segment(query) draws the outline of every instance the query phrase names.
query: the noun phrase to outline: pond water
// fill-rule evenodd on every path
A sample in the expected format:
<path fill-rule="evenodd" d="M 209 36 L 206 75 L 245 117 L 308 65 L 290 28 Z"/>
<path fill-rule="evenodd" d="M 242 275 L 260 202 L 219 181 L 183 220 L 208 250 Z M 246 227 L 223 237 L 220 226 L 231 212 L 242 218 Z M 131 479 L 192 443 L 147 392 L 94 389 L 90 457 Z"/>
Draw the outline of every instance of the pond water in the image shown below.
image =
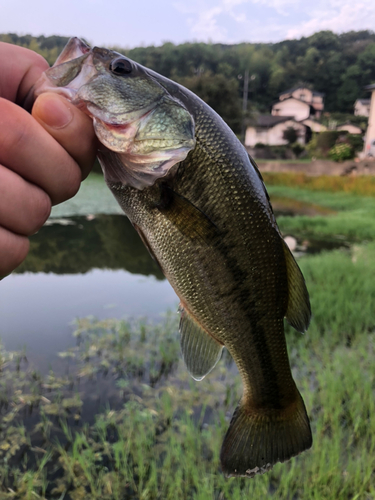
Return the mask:
<path fill-rule="evenodd" d="M 27 258 L 17 271 L 3 280 L 0 287 L 0 337 L 7 350 L 17 350 L 25 346 L 28 357 L 45 373 L 51 365 L 55 371 L 60 363 L 57 353 L 74 345 L 72 321 L 78 317 L 93 316 L 99 319 L 114 317 L 137 318 L 143 316 L 156 320 L 160 319 L 162 313 L 168 310 L 177 310 L 178 299 L 171 287 L 149 255 L 127 218 L 120 215 L 101 215 L 63 219 L 52 219 L 31 240 L 31 249 Z"/>
<path fill-rule="evenodd" d="M 98 319 L 113 318 L 137 318 L 144 316 L 157 322 L 166 311 L 177 311 L 178 299 L 173 290 L 145 248 L 125 215 L 111 214 L 83 216 L 52 218 L 31 240 L 31 248 L 27 259 L 14 273 L 3 280 L 0 287 L 0 337 L 7 350 L 18 350 L 25 348 L 29 359 L 44 373 L 51 368 L 57 372 L 62 365 L 57 353 L 75 345 L 72 322 L 78 317 L 93 316 Z M 329 240 L 296 240 L 296 253 L 315 253 L 325 249 L 332 249 L 343 245 L 342 241 Z M 293 208 L 287 200 L 283 204 L 279 201 L 280 213 L 288 213 Z"/>

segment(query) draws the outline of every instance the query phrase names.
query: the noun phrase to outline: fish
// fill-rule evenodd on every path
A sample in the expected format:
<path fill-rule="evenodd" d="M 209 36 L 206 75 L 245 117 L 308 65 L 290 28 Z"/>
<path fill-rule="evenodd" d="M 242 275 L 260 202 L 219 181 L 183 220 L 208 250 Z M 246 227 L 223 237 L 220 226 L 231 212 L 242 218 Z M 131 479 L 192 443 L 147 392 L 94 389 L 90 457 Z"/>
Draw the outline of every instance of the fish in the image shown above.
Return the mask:
<path fill-rule="evenodd" d="M 53 66 L 46 71 L 36 85 L 35 97 L 44 92 L 57 92 L 91 117 L 100 144 L 97 153 L 108 186 L 180 299 L 180 342 L 183 359 L 191 376 L 200 381 L 218 364 L 225 346 L 237 365 L 243 383 L 243 394 L 229 424 L 220 452 L 221 469 L 225 475 L 251 477 L 269 471 L 275 463 L 285 461 L 312 447 L 312 434 L 305 405 L 291 373 L 284 330 L 284 317 L 298 332 L 305 332 L 309 326 L 311 310 L 307 287 L 299 267 L 281 235 L 259 170 L 241 143 L 222 119 L 196 95 L 182 86 L 112 50 L 90 46 L 78 38 L 72 38 Z"/>

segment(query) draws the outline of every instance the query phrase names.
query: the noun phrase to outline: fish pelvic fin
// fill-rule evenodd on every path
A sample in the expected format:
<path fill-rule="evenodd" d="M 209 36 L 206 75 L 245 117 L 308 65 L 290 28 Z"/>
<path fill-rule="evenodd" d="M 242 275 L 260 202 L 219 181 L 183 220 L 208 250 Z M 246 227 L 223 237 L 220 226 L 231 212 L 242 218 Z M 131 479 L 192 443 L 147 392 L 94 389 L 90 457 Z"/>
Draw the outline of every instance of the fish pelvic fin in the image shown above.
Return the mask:
<path fill-rule="evenodd" d="M 223 346 L 206 332 L 192 316 L 180 305 L 179 310 L 181 314 L 179 330 L 180 330 L 180 342 L 183 358 L 190 374 L 195 380 L 200 381 L 212 370 L 220 359 L 222 354 Z"/>
<path fill-rule="evenodd" d="M 283 240 L 283 247 L 287 269 L 288 281 L 288 301 L 287 310 L 285 316 L 289 323 L 299 332 L 304 333 L 307 329 L 309 325 L 311 317 L 311 309 L 309 297 L 304 278 L 300 269 L 291 252 L 285 242 Z"/>
<path fill-rule="evenodd" d="M 302 398 L 296 388 L 297 398 L 290 406 L 284 409 L 261 410 L 251 408 L 242 398 L 234 413 L 228 430 L 225 436 L 220 455 L 222 471 L 227 477 L 236 476 L 253 477 L 258 474 L 262 474 L 270 470 L 275 463 L 285 461 L 312 447 L 312 436 L 309 421 Z"/>

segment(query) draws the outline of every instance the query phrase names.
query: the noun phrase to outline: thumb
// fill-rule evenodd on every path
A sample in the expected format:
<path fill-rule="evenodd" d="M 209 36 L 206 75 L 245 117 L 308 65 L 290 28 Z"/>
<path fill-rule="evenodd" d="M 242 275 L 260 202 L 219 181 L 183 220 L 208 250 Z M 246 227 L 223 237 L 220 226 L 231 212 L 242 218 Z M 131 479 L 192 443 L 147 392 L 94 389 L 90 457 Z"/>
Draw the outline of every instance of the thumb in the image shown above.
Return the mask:
<path fill-rule="evenodd" d="M 97 140 L 94 131 L 92 121 L 89 117 L 64 98 L 54 93 L 43 93 L 35 101 L 32 111 L 32 115 L 44 128 L 68 153 L 78 164 L 82 172 L 82 179 L 85 179 L 89 173 L 94 163 L 97 149 Z"/>

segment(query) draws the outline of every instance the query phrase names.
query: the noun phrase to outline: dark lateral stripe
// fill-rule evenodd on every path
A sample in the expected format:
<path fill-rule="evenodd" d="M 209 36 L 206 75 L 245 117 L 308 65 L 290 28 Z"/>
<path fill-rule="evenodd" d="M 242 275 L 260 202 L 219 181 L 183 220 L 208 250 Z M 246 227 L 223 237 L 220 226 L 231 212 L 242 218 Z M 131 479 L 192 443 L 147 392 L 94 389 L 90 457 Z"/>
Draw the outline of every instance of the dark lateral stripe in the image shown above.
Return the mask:
<path fill-rule="evenodd" d="M 272 401 L 267 400 L 267 405 L 272 402 L 275 408 L 280 408 L 281 392 L 278 382 L 278 374 L 272 362 L 272 357 L 268 346 L 265 332 L 263 327 L 257 323 L 257 310 L 254 301 L 250 301 L 251 293 L 249 288 L 245 285 L 246 281 L 249 277 L 249 272 L 242 269 L 238 262 L 237 258 L 232 254 L 231 256 L 229 247 L 222 241 L 218 244 L 217 248 L 225 260 L 227 268 L 233 277 L 236 287 L 241 288 L 241 293 L 237 295 L 237 299 L 241 309 L 248 320 L 250 324 L 252 337 L 263 374 L 267 373 L 268 384 L 267 391 L 267 395 L 272 395 Z"/>

